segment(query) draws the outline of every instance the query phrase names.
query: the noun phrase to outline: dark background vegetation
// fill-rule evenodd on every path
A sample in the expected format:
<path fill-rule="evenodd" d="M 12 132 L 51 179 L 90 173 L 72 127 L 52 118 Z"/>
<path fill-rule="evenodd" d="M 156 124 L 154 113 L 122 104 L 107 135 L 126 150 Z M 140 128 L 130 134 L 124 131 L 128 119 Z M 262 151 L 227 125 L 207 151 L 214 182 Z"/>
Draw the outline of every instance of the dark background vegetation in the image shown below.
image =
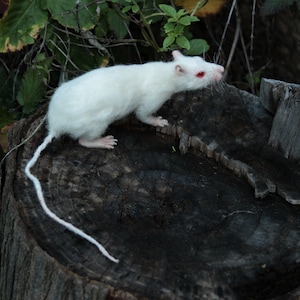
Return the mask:
<path fill-rule="evenodd" d="M 227 1 L 218 13 L 204 18 L 200 17 L 200 22 L 193 22 L 189 27 L 187 37 L 200 38 L 206 40 L 211 49 L 202 54 L 207 60 L 214 61 L 226 67 L 226 82 L 258 95 L 261 76 L 295 83 L 299 83 L 300 61 L 299 57 L 300 49 L 300 15 L 298 1 L 284 1 L 288 4 L 266 14 L 262 12 L 262 8 L 266 1 L 245 0 L 247 1 Z M 99 39 L 108 54 L 101 57 L 99 49 L 93 48 L 78 30 L 60 26 L 57 21 L 49 18 L 49 23 L 56 27 L 63 35 L 65 31 L 70 35 L 60 36 L 66 41 L 71 35 L 80 47 L 74 52 L 67 53 L 71 61 L 78 57 L 77 69 L 63 63 L 63 59 L 59 58 L 60 53 L 55 51 L 43 36 L 44 31 L 37 37 L 34 44 L 25 46 L 21 51 L 0 53 L 0 79 L 2 83 L 0 87 L 0 129 L 23 117 L 27 116 L 35 111 L 37 107 L 48 101 L 54 89 L 62 82 L 100 65 L 126 63 L 139 63 L 154 60 L 169 60 L 171 47 L 162 52 L 158 52 L 150 45 L 142 42 L 143 36 L 141 29 L 143 24 L 136 22 L 129 22 L 124 34 L 117 33 L 115 28 L 106 23 L 90 31 L 99 37 L 99 28 L 103 28 L 105 34 Z M 161 46 L 165 37 L 163 27 L 165 20 L 159 19 L 150 26 L 157 43 Z M 38 67 L 41 71 L 40 82 L 33 76 L 25 73 Z M 119 2 L 124 4 L 124 1 L 107 1 L 109 7 L 116 8 Z M 155 1 L 157 5 L 163 3 L 174 5 L 171 1 Z M 6 10 L 2 0 L 0 7 L 2 15 Z M 138 14 L 131 13 L 132 20 L 137 19 Z M 39 62 L 36 55 L 42 53 Z"/>

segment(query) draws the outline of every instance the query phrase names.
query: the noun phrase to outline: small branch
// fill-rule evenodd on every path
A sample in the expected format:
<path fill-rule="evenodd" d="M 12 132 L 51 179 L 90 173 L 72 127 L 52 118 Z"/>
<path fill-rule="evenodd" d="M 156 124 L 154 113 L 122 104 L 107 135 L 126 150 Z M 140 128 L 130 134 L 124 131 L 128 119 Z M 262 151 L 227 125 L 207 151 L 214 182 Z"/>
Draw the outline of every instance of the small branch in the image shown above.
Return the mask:
<path fill-rule="evenodd" d="M 5 62 L 1 57 L 0 60 L 5 69 L 6 69 L 7 73 L 10 73 L 11 71 Z"/>
<path fill-rule="evenodd" d="M 249 60 L 247 53 L 247 51 L 244 40 L 242 32 L 242 30 L 240 30 L 240 38 L 243 50 L 243 51 L 245 58 L 246 63 L 250 78 L 250 85 L 251 91 L 254 95 L 255 93 L 255 91 L 253 77 L 253 72 L 252 72 Z M 239 14 L 238 10 L 237 13 L 238 14 Z"/>
<path fill-rule="evenodd" d="M 236 5 L 236 0 L 233 0 L 233 2 L 231 6 L 231 7 L 224 30 L 222 35 L 221 42 L 219 46 L 217 54 L 216 61 L 217 62 L 219 61 L 222 49 L 223 44 L 225 39 L 225 36 L 227 32 L 228 26 L 229 26 L 233 11 Z"/>
<path fill-rule="evenodd" d="M 142 34 L 147 42 L 157 51 L 159 51 L 160 47 L 158 45 L 154 36 L 151 28 L 146 18 L 141 9 L 139 11 L 139 15 L 141 19 L 142 25 L 143 26 L 139 26 L 140 30 L 141 30 Z M 138 5 L 135 0 L 132 0 L 132 2 L 136 5 Z M 138 22 L 137 25 L 139 25 Z"/>
<path fill-rule="evenodd" d="M 88 40 L 89 43 L 96 48 L 101 52 L 104 53 L 110 57 L 112 57 L 111 56 L 107 49 L 100 44 L 97 39 L 95 35 L 94 35 L 89 31 L 82 31 L 81 29 L 80 33 L 82 36 L 83 37 Z"/>
<path fill-rule="evenodd" d="M 228 73 L 228 69 L 230 68 L 230 65 L 234 55 L 239 37 L 241 29 L 241 20 L 239 15 L 238 13 L 237 11 L 236 17 L 236 28 L 233 42 L 231 48 L 228 58 L 225 68 L 225 73 L 224 71 L 223 79 L 225 80 Z M 237 4 L 236 7 L 236 12 L 237 10 L 238 11 Z"/>
<path fill-rule="evenodd" d="M 66 61 L 70 62 L 75 69 L 79 70 L 78 66 L 76 66 L 76 65 L 70 58 L 66 53 L 64 53 L 62 49 L 55 44 L 57 43 L 55 43 L 51 40 L 48 41 L 53 44 L 58 51 L 66 58 Z M 59 35 L 58 38 L 60 38 Z"/>
<path fill-rule="evenodd" d="M 252 13 L 251 27 L 250 44 L 250 61 L 253 61 L 253 48 L 254 34 L 254 30 L 255 16 L 256 0 L 253 0 Z"/>
<path fill-rule="evenodd" d="M 197 10 L 201 8 L 207 4 L 208 0 L 202 0 L 198 1 L 196 5 L 192 11 L 191 11 L 190 15 L 193 16 L 194 16 L 194 15 L 197 11 Z"/>

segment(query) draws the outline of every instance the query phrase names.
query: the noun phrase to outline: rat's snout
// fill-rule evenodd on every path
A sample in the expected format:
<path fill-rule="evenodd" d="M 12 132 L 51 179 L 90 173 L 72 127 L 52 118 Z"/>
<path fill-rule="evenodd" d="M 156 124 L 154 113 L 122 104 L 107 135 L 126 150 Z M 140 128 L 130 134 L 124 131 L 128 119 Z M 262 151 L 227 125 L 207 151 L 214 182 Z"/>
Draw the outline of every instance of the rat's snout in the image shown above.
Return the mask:
<path fill-rule="evenodd" d="M 224 67 L 220 65 L 218 65 L 214 74 L 214 76 L 213 76 L 216 81 L 217 81 L 221 80 L 224 72 Z"/>

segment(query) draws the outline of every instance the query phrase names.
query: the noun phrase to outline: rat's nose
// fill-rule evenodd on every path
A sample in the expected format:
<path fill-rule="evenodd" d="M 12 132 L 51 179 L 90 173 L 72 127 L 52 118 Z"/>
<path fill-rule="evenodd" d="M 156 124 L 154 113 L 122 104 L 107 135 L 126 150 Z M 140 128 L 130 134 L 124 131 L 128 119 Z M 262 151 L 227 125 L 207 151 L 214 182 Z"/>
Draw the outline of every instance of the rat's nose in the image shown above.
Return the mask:
<path fill-rule="evenodd" d="M 224 72 L 224 67 L 220 65 L 218 65 L 215 72 L 214 77 L 215 80 L 217 81 L 221 80 Z"/>

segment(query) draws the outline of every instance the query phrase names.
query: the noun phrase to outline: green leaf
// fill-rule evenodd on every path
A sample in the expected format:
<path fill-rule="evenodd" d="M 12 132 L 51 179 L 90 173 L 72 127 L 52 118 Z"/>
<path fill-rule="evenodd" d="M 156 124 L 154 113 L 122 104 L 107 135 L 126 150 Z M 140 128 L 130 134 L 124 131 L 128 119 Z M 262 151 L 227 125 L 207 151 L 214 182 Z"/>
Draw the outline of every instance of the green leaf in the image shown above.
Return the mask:
<path fill-rule="evenodd" d="M 178 36 L 176 39 L 176 44 L 182 48 L 187 49 L 189 50 L 190 48 L 190 43 L 188 39 L 184 36 Z"/>
<path fill-rule="evenodd" d="M 106 2 L 100 4 L 100 18 L 96 25 L 96 26 L 94 29 L 95 36 L 98 38 L 106 37 L 108 32 L 109 32 L 109 26 L 107 20 L 107 14 L 109 10 L 109 8 Z M 130 8 L 131 10 L 131 5 Z"/>
<path fill-rule="evenodd" d="M 132 6 L 130 5 L 125 6 L 122 10 L 122 13 L 125 13 L 131 10 L 132 8 Z"/>
<path fill-rule="evenodd" d="M 251 74 L 247 74 L 245 78 L 249 84 L 256 84 L 260 83 L 261 78 L 261 74 L 262 72 L 263 71 L 260 70 L 256 71 Z"/>
<path fill-rule="evenodd" d="M 172 17 L 176 19 L 177 17 L 176 15 L 177 13 L 174 7 L 173 7 L 169 5 L 164 4 L 160 4 L 159 7 L 161 11 L 162 11 L 168 16 Z"/>
<path fill-rule="evenodd" d="M 185 10 L 184 9 L 180 9 L 176 14 L 176 18 L 179 19 L 180 18 L 185 14 L 186 14 Z"/>
<path fill-rule="evenodd" d="M 50 73 L 50 69 L 53 59 L 51 58 L 46 58 L 46 57 L 45 53 L 41 53 L 37 54 L 34 60 L 34 63 L 33 68 L 35 68 L 40 74 L 41 78 L 45 84 L 47 84 L 49 80 Z"/>
<path fill-rule="evenodd" d="M 199 18 L 195 16 L 189 16 L 191 22 L 195 22 L 199 21 Z"/>
<path fill-rule="evenodd" d="M 73 0 L 61 0 L 57 1 L 49 0 L 41 0 L 42 7 L 50 12 L 53 19 L 57 20 L 61 25 L 78 30 L 78 29 L 86 31 L 94 28 L 99 18 L 97 11 L 98 5 L 96 1 L 92 0 L 79 0 L 81 1 Z"/>
<path fill-rule="evenodd" d="M 23 112 L 25 113 L 29 113 L 33 112 L 36 108 L 38 103 L 40 103 L 43 98 L 45 90 L 45 86 L 41 77 L 38 71 L 33 69 L 29 69 L 24 75 L 21 81 L 21 84 L 20 89 L 17 95 L 17 100 L 19 104 L 23 106 Z"/>
<path fill-rule="evenodd" d="M 127 28 L 125 25 L 125 24 L 129 25 L 128 21 L 124 21 L 117 13 L 115 10 L 111 9 L 110 9 L 107 14 L 107 19 L 110 29 L 115 33 L 116 37 L 120 39 L 124 38 L 127 34 Z"/>
<path fill-rule="evenodd" d="M 132 7 L 133 14 L 134 13 L 138 13 L 140 11 L 140 7 L 136 4 L 135 3 Z"/>
<path fill-rule="evenodd" d="M 175 37 L 173 36 L 168 36 L 164 39 L 163 44 L 163 48 L 167 48 L 174 43 L 175 39 Z"/>
<path fill-rule="evenodd" d="M 209 50 L 210 47 L 205 40 L 201 39 L 192 39 L 194 40 L 190 40 L 190 49 L 186 51 L 185 52 L 186 55 L 199 55 Z"/>
<path fill-rule="evenodd" d="M 38 63 L 44 61 L 46 58 L 45 53 L 43 52 L 39 53 L 38 53 L 35 58 L 35 61 Z"/>
<path fill-rule="evenodd" d="M 185 26 L 187 26 L 191 24 L 190 18 L 189 16 L 186 16 L 181 18 L 177 21 L 180 25 L 181 24 Z"/>
<path fill-rule="evenodd" d="M 177 19 L 172 17 L 171 17 L 169 18 L 168 18 L 167 22 L 170 23 L 177 23 Z"/>
<path fill-rule="evenodd" d="M 22 49 L 26 45 L 34 43 L 37 36 L 39 32 L 45 25 L 47 21 L 48 17 L 48 13 L 41 8 L 40 4 L 40 0 L 11 0 L 7 11 L 4 17 L 0 21 L 0 52 L 16 51 Z"/>
<path fill-rule="evenodd" d="M 164 25 L 164 29 L 165 33 L 173 32 L 176 25 L 173 23 L 167 23 Z"/>
<path fill-rule="evenodd" d="M 174 35 L 177 36 L 181 35 L 183 32 L 185 27 L 183 25 L 179 24 L 177 24 L 174 29 Z"/>
<path fill-rule="evenodd" d="M 106 36 L 109 30 L 109 26 L 106 18 L 101 18 L 97 25 L 96 26 L 94 30 L 95 30 L 95 35 L 97 38 L 101 38 Z"/>
<path fill-rule="evenodd" d="M 261 14 L 263 15 L 267 15 L 274 14 L 284 9 L 293 4 L 294 1 L 295 3 L 295 0 L 265 0 L 261 8 Z"/>

